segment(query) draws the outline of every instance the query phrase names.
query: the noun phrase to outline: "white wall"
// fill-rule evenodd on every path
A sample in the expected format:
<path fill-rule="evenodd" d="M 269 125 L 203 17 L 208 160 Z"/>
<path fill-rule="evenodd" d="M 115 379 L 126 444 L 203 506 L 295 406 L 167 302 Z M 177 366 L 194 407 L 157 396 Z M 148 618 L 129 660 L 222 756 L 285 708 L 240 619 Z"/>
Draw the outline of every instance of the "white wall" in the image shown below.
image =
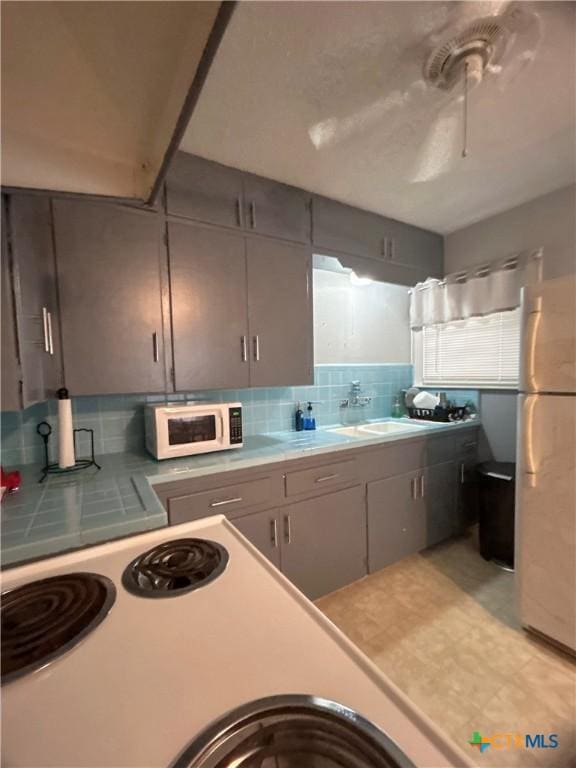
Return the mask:
<path fill-rule="evenodd" d="M 552 278 L 576 271 L 576 186 L 570 186 L 545 195 L 522 205 L 447 235 L 445 239 L 445 274 L 528 249 L 544 247 L 544 278 Z M 516 417 L 516 394 L 508 392 L 481 392 L 480 405 L 484 432 L 493 458 L 499 461 L 515 461 Z"/>
<path fill-rule="evenodd" d="M 363 286 L 353 286 L 348 275 L 314 268 L 314 351 L 316 364 L 343 363 L 410 363 L 409 296 L 407 287 L 376 282 Z"/>
<path fill-rule="evenodd" d="M 444 244 L 444 265 L 446 274 L 529 249 L 544 248 L 544 278 L 552 278 L 576 271 L 576 185 L 558 190 L 447 235 Z"/>

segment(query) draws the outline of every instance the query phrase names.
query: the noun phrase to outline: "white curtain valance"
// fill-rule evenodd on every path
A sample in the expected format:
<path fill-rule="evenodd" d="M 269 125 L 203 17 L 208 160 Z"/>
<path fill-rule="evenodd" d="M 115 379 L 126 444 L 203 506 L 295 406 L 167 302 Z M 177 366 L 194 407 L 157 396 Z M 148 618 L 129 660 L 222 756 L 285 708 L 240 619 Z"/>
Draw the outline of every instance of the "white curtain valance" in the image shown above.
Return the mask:
<path fill-rule="evenodd" d="M 410 320 L 412 329 L 514 309 L 520 305 L 522 287 L 533 284 L 541 280 L 543 251 L 540 249 L 533 252 L 520 254 L 489 264 L 485 264 L 466 272 L 454 273 L 441 280 L 430 278 L 414 287 L 411 292 Z"/>

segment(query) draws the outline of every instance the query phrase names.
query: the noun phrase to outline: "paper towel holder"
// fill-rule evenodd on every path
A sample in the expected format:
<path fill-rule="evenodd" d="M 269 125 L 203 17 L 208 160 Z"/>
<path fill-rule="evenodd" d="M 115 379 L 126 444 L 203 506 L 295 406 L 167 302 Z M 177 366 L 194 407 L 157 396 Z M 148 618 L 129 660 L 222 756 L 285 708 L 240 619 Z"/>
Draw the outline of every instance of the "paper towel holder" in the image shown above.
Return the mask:
<path fill-rule="evenodd" d="M 44 444 L 44 465 L 41 470 L 42 474 L 39 483 L 43 482 L 49 474 L 54 474 L 59 475 L 78 471 L 94 465 L 99 471 L 102 467 L 95 461 L 94 440 L 94 430 L 86 428 L 79 428 L 73 429 L 74 449 L 76 455 L 76 434 L 82 432 L 90 433 L 90 456 L 82 459 L 77 459 L 73 466 L 65 468 L 61 468 L 57 462 L 53 463 L 49 463 L 49 454 L 48 445 L 52 429 L 51 425 L 47 421 L 42 421 L 37 426 L 36 431 L 42 437 Z"/>

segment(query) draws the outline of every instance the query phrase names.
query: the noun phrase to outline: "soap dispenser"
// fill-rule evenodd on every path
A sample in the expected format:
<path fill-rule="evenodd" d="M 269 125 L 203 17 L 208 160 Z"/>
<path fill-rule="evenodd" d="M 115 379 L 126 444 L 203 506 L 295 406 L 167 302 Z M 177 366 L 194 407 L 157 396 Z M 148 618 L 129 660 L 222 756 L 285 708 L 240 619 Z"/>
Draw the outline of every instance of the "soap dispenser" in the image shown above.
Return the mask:
<path fill-rule="evenodd" d="M 313 415 L 313 411 L 312 402 L 308 400 L 307 413 L 304 419 L 304 430 L 316 430 L 316 425 L 315 418 Z"/>
<path fill-rule="evenodd" d="M 304 428 L 304 415 L 301 409 L 301 405 L 299 401 L 297 404 L 297 409 L 295 413 L 295 431 L 302 431 Z"/>

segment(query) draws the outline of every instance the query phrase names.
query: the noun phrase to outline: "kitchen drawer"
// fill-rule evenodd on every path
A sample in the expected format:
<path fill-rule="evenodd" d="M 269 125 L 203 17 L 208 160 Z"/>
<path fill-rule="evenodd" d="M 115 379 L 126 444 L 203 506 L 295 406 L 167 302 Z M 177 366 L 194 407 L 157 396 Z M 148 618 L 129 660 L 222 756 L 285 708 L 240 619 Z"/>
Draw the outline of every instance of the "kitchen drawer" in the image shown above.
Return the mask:
<path fill-rule="evenodd" d="M 453 435 L 444 435 L 446 436 L 430 437 L 425 441 L 421 465 L 428 466 L 447 462 L 454 459 L 454 452 L 455 448 L 454 444 Z"/>
<path fill-rule="evenodd" d="M 315 492 L 322 492 L 335 487 L 341 487 L 358 482 L 358 473 L 355 459 L 325 465 L 286 473 L 285 481 L 286 497 L 292 497 Z"/>
<path fill-rule="evenodd" d="M 359 459 L 361 468 L 362 478 L 367 482 L 383 479 L 419 469 L 423 466 L 423 459 L 426 448 L 426 441 L 416 441 L 391 443 L 385 447 L 367 450 Z"/>
<path fill-rule="evenodd" d="M 229 517 L 233 518 L 244 512 L 248 508 L 262 507 L 272 502 L 276 496 L 272 477 L 263 477 L 243 482 L 194 493 L 187 493 L 171 496 L 167 499 L 167 506 L 169 521 L 171 525 L 193 520 L 216 514 L 224 514 Z"/>

